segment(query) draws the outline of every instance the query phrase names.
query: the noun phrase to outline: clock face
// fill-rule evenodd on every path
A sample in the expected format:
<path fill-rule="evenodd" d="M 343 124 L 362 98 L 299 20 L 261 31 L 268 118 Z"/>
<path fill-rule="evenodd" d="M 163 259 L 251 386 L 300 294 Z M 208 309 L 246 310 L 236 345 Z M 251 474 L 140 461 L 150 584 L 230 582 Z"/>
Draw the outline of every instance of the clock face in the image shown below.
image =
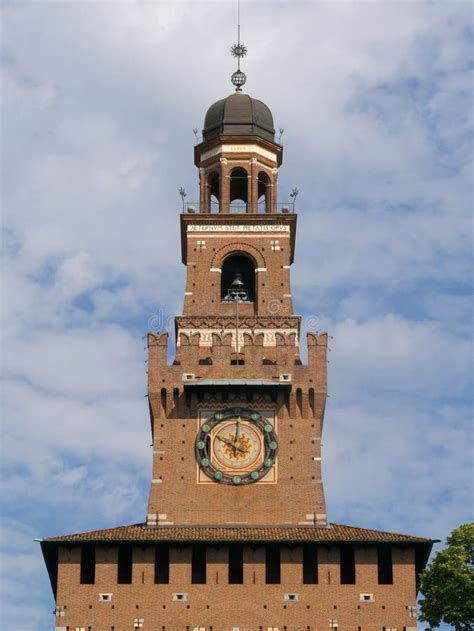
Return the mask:
<path fill-rule="evenodd" d="M 245 484 L 256 482 L 265 476 L 274 464 L 278 449 L 277 437 L 272 423 L 262 415 L 246 408 L 231 408 L 217 412 L 202 425 L 196 439 L 195 447 L 197 460 L 201 469 L 208 477 L 217 482 L 236 485 Z"/>
<path fill-rule="evenodd" d="M 211 440 L 212 452 L 213 459 L 223 467 L 229 469 L 233 470 L 237 469 L 242 470 L 256 466 L 257 462 L 262 460 L 262 441 L 260 432 L 249 423 L 244 421 L 239 416 L 224 423 L 222 423 L 222 427 L 218 426 Z"/>

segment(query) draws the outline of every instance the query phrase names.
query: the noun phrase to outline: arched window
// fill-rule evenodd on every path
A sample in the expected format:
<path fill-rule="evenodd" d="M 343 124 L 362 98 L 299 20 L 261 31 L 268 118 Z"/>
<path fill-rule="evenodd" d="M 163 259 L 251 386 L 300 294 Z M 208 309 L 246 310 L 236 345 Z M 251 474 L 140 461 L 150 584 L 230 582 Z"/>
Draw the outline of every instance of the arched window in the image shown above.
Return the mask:
<path fill-rule="evenodd" d="M 209 207 L 209 212 L 219 212 L 220 194 L 220 178 L 218 172 L 213 172 L 208 175 L 208 181 Z"/>
<path fill-rule="evenodd" d="M 258 212 L 271 212 L 270 203 L 271 205 L 270 192 L 270 178 L 265 172 L 261 171 L 258 175 Z"/>
<path fill-rule="evenodd" d="M 245 169 L 239 167 L 232 170 L 230 177 L 230 213 L 247 212 L 248 208 L 248 175 Z"/>
<path fill-rule="evenodd" d="M 255 263 L 247 256 L 239 253 L 232 255 L 225 260 L 222 266 L 221 283 L 221 300 L 233 301 L 237 295 L 242 302 L 255 302 Z"/>

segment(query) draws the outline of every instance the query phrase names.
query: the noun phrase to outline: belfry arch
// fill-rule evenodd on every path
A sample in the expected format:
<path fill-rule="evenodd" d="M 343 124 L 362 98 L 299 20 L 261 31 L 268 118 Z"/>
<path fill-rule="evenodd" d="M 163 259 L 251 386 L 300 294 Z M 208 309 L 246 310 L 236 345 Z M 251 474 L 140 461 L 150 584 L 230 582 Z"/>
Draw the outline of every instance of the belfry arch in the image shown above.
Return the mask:
<path fill-rule="evenodd" d="M 216 250 L 213 256 L 210 264 L 212 269 L 221 269 L 224 262 L 230 255 L 239 253 L 245 255 L 253 261 L 255 262 L 257 273 L 259 268 L 266 268 L 267 264 L 266 260 L 262 252 L 256 247 L 244 241 L 233 241 Z"/>
<path fill-rule="evenodd" d="M 207 201 L 208 211 L 210 213 L 219 211 L 220 198 L 220 176 L 218 172 L 212 170 L 207 176 L 207 189 L 208 197 Z"/>
<path fill-rule="evenodd" d="M 248 212 L 249 208 L 248 206 L 249 198 L 248 184 L 249 176 L 247 171 L 242 167 L 234 167 L 230 173 L 230 212 Z"/>
<path fill-rule="evenodd" d="M 255 261 L 245 253 L 241 252 L 234 252 L 225 258 L 222 265 L 221 274 L 221 300 L 231 301 L 235 298 L 232 292 L 233 285 L 240 289 L 239 300 L 245 302 L 255 302 L 256 292 L 256 268 Z"/>

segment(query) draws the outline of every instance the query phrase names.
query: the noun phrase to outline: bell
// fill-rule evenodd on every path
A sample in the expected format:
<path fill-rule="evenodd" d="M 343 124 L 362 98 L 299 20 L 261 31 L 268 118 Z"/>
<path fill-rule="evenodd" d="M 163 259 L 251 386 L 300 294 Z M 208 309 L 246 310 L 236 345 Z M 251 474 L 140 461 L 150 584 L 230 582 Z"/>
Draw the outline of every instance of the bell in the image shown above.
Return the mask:
<path fill-rule="evenodd" d="M 234 278 L 229 289 L 233 291 L 240 291 L 245 290 L 245 286 L 243 281 L 243 277 L 242 273 L 238 272 L 234 272 Z"/>
<path fill-rule="evenodd" d="M 247 290 L 243 281 L 243 274 L 239 272 L 235 272 L 233 280 L 230 286 L 227 291 L 227 295 L 225 296 L 224 300 L 228 300 L 232 301 L 237 299 L 243 301 L 248 301 L 249 299 Z"/>

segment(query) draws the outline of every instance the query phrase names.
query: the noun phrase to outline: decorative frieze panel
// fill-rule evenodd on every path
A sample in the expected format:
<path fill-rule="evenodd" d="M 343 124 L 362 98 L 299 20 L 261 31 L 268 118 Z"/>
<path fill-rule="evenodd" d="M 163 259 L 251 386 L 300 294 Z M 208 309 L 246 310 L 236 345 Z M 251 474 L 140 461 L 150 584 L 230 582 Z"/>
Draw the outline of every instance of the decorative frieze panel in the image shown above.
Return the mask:
<path fill-rule="evenodd" d="M 238 338 L 238 345 L 239 349 L 254 345 L 266 347 L 285 346 L 293 346 L 297 347 L 299 343 L 298 336 L 298 329 L 286 329 L 284 333 L 279 329 L 261 329 L 257 328 L 253 329 L 239 327 Z M 237 332 L 236 334 L 235 324 L 233 329 L 221 329 L 217 334 L 216 329 L 204 329 L 180 328 L 177 341 L 177 346 L 195 344 L 194 340 L 198 340 L 198 346 L 203 347 L 210 347 L 218 345 L 229 345 L 237 349 Z"/>
<path fill-rule="evenodd" d="M 281 332 L 286 333 L 293 329 L 300 330 L 300 316 L 243 316 L 239 318 L 239 327 L 243 329 L 248 329 L 253 332 L 257 329 L 264 329 L 285 330 Z M 188 329 L 211 329 L 219 332 L 229 329 L 235 329 L 236 317 L 224 316 L 178 316 L 176 319 L 177 328 L 181 331 Z"/>

